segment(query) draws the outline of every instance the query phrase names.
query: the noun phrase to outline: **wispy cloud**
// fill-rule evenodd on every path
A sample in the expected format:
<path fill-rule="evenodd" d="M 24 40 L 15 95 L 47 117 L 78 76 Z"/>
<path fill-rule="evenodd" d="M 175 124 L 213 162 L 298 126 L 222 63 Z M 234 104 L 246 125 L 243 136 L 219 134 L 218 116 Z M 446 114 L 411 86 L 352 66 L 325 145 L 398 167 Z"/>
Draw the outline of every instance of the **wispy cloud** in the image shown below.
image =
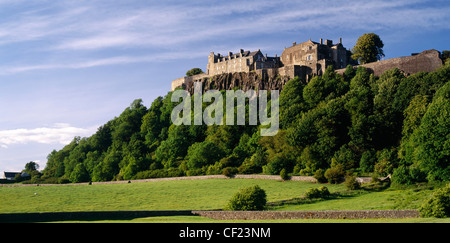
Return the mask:
<path fill-rule="evenodd" d="M 57 143 L 62 144 L 68 144 L 76 136 L 90 136 L 96 131 L 96 127 L 86 128 L 80 128 L 74 127 L 69 124 L 63 123 L 57 123 L 50 127 L 45 127 L 29 129 L 22 129 L 4 130 L 0 131 L 0 148 L 6 149 L 9 145 L 18 144 L 36 143 L 49 144 Z"/>
<path fill-rule="evenodd" d="M 89 68 L 113 65 L 122 65 L 136 63 L 142 63 L 163 62 L 177 59 L 182 58 L 186 59 L 204 57 L 207 52 L 209 51 L 205 50 L 203 52 L 191 53 L 186 51 L 180 52 L 170 52 L 162 53 L 154 55 L 140 56 L 121 56 L 102 58 L 97 58 L 74 61 L 63 63 L 32 64 L 28 65 L 25 64 L 13 66 L 6 66 L 0 67 L 0 75 L 12 74 L 26 72 L 43 70 L 66 69 L 78 69 Z"/>
<path fill-rule="evenodd" d="M 19 43 L 26 43 L 27 50 L 38 53 L 48 59 L 27 65 L 23 61 L 18 65 L 3 65 L 3 74 L 7 74 L 38 70 L 59 69 L 74 69 L 162 60 L 166 57 L 177 56 L 175 52 L 186 53 L 197 53 L 201 48 L 203 56 L 211 51 L 212 46 L 220 45 L 231 38 L 239 38 L 252 37 L 257 41 L 271 35 L 300 31 L 304 33 L 336 28 L 350 32 L 379 29 L 383 28 L 395 32 L 407 32 L 433 28 L 449 30 L 450 6 L 439 0 L 434 1 L 422 0 L 403 0 L 395 1 L 385 0 L 363 1 L 295 1 L 221 1 L 213 4 L 208 1 L 182 2 L 167 5 L 163 2 L 134 0 L 123 4 L 106 1 L 77 1 L 76 5 L 70 1 L 56 1 L 51 3 L 44 1 L 34 9 L 25 9 L 11 16 L 0 17 L 0 45 Z M 132 56 L 121 53 L 132 49 L 136 54 Z M 93 57 L 92 53 L 107 53 L 107 55 Z M 0 1 L 1 5 L 7 5 L 8 1 Z"/>

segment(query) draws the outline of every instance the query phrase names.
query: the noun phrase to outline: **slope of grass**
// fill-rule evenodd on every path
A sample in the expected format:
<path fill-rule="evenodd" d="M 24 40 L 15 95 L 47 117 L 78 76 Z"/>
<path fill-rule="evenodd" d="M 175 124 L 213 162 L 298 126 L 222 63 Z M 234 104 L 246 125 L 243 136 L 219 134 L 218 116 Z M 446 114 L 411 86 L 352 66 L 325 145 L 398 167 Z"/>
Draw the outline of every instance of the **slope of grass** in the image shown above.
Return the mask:
<path fill-rule="evenodd" d="M 241 188 L 254 185 L 258 185 L 266 191 L 268 201 L 272 202 L 302 196 L 309 188 L 322 186 L 321 185 L 308 182 L 290 181 L 283 182 L 272 180 L 244 179 L 209 179 L 207 180 L 194 180 L 162 181 L 122 184 L 78 185 L 65 185 L 30 187 L 0 187 L 0 213 L 60 212 L 81 211 L 122 211 L 145 210 L 203 210 L 224 208 L 231 196 Z M 343 190 L 344 185 L 326 185 L 331 192 Z"/>

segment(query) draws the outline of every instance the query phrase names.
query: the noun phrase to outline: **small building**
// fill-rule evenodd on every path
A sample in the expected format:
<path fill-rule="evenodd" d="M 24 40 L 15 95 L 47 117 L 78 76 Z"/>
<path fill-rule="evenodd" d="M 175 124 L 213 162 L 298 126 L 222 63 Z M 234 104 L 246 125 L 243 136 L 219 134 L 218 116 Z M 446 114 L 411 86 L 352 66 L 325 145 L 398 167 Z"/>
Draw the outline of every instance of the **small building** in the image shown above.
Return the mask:
<path fill-rule="evenodd" d="M 22 174 L 22 172 L 4 172 L 4 179 L 9 180 L 14 180 L 15 176 L 19 174 Z"/>

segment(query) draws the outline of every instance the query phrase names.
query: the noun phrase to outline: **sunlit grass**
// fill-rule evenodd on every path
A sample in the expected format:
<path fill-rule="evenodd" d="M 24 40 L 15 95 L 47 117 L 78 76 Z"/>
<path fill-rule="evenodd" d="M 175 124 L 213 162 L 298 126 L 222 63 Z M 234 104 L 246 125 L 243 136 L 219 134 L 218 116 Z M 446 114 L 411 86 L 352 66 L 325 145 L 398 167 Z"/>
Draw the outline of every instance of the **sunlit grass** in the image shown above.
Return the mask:
<path fill-rule="evenodd" d="M 258 185 L 266 191 L 268 201 L 277 201 L 302 196 L 309 188 L 322 186 L 321 185 L 308 182 L 267 180 L 249 179 L 210 179 L 206 180 L 195 180 L 161 181 L 124 184 L 75 185 L 65 185 L 30 187 L 16 187 L 12 188 L 0 187 L 0 197 L 2 202 L 0 206 L 0 213 L 51 212 L 92 211 L 122 211 L 145 210 L 191 210 L 222 209 L 233 195 L 241 188 L 253 185 Z M 344 185 L 328 185 L 330 191 L 342 190 Z"/>

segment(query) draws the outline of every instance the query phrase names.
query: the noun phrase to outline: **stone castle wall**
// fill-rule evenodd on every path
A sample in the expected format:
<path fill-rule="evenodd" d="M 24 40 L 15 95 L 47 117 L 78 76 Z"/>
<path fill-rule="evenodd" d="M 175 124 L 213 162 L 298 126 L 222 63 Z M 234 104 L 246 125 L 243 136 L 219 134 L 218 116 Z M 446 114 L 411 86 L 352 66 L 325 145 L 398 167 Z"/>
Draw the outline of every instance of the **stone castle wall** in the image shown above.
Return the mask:
<path fill-rule="evenodd" d="M 289 65 L 277 68 L 270 68 L 260 69 L 248 72 L 225 73 L 218 75 L 199 74 L 193 76 L 180 78 L 172 81 L 171 88 L 172 91 L 179 87 L 183 87 L 188 91 L 193 93 L 193 82 L 199 81 L 203 83 L 203 92 L 211 89 L 224 90 L 229 90 L 237 87 L 244 91 L 251 89 L 258 90 L 282 90 L 283 86 L 291 79 L 297 76 L 306 81 L 317 74 L 322 75 L 318 70 L 322 70 L 326 65 L 325 60 L 319 60 L 322 62 L 317 62 L 317 67 L 311 68 L 310 66 L 294 65 Z M 395 67 L 403 71 L 408 75 L 423 71 L 428 72 L 434 71 L 443 65 L 439 52 L 435 50 L 427 50 L 418 54 L 410 56 L 394 58 L 362 65 L 359 65 L 367 68 L 373 72 L 375 76 L 379 76 L 384 72 Z M 345 72 L 345 68 L 336 70 L 337 73 L 342 74 Z M 354 66 L 356 69 L 358 66 Z"/>
<path fill-rule="evenodd" d="M 434 71 L 443 65 L 442 60 L 438 51 L 434 50 L 427 50 L 418 54 L 410 56 L 394 58 L 376 62 L 360 65 L 369 69 L 373 72 L 375 76 L 380 76 L 384 72 L 395 67 L 405 72 L 406 75 L 410 75 L 422 71 L 426 72 L 430 72 Z M 336 70 L 337 73 L 342 74 L 345 72 L 345 68 Z M 354 66 L 355 69 L 359 66 Z"/>

